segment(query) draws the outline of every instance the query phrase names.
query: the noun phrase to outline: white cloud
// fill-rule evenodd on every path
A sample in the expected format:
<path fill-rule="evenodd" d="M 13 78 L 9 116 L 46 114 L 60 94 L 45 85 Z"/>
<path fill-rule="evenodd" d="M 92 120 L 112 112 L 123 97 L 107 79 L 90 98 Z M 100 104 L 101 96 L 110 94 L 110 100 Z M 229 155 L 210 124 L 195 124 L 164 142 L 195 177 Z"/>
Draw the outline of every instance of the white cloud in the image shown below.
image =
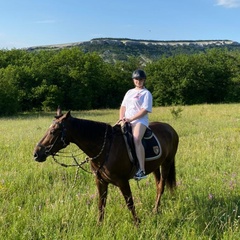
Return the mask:
<path fill-rule="evenodd" d="M 236 8 L 240 7 L 240 0 L 217 0 L 217 5 L 218 5 L 228 8 Z"/>

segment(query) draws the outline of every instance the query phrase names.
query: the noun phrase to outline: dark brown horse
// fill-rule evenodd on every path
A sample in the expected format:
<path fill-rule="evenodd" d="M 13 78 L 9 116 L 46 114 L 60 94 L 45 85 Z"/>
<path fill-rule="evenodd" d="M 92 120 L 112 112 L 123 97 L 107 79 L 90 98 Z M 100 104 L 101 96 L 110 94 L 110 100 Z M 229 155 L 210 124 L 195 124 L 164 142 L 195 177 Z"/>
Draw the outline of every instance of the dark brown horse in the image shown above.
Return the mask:
<path fill-rule="evenodd" d="M 108 124 L 94 121 L 75 118 L 71 116 L 70 111 L 63 115 L 59 108 L 53 124 L 49 128 L 44 136 L 36 146 L 34 150 L 34 159 L 39 162 L 44 162 L 49 155 L 53 156 L 61 149 L 65 148 L 70 143 L 74 143 L 91 158 L 90 162 L 92 170 L 96 178 L 96 183 L 99 195 L 99 201 L 98 205 L 99 211 L 99 223 L 103 220 L 107 197 L 109 183 L 113 184 L 120 189 L 125 199 L 128 208 L 131 212 L 135 223 L 140 223 L 136 213 L 130 188 L 129 181 L 135 174 L 136 168 L 129 159 L 121 129 L 118 125 L 112 126 Z M 179 139 L 175 130 L 169 124 L 157 122 L 151 122 L 150 127 L 161 144 L 162 150 L 162 154 L 160 158 L 156 160 L 146 162 L 145 165 L 147 174 L 153 173 L 155 177 L 157 191 L 157 195 L 154 210 L 157 213 L 160 202 L 160 199 L 164 191 L 165 183 L 172 190 L 176 186 L 175 165 L 175 155 L 177 151 Z"/>

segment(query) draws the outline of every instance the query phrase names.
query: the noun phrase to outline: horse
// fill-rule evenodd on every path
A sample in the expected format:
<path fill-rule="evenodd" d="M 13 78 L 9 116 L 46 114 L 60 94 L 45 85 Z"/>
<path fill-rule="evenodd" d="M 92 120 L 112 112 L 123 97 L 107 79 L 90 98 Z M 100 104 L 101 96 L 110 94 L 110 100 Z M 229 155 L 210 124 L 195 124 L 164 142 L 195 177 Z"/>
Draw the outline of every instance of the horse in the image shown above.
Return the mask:
<path fill-rule="evenodd" d="M 90 161 L 91 169 L 95 176 L 96 185 L 98 190 L 98 222 L 101 223 L 104 218 L 104 210 L 105 210 L 109 184 L 113 184 L 119 188 L 125 200 L 126 204 L 132 215 L 135 224 L 139 224 L 140 220 L 137 215 L 129 182 L 133 177 L 137 170 L 134 164 L 129 160 L 129 156 L 121 129 L 118 124 L 112 126 L 108 123 L 76 118 L 72 117 L 70 111 L 63 114 L 59 107 L 57 113 L 51 125 L 41 140 L 37 144 L 34 149 L 33 156 L 36 162 L 44 162 L 48 156 L 55 156 L 61 149 L 65 148 L 71 143 L 75 144 L 89 157 Z M 157 138 L 161 145 L 162 153 L 157 160 L 150 161 L 146 161 L 145 166 L 146 174 L 154 173 L 157 195 L 153 211 L 157 213 L 159 209 L 160 201 L 166 185 L 172 192 L 176 186 L 175 156 L 177 151 L 179 140 L 178 134 L 169 124 L 160 122 L 151 122 L 149 126 Z"/>

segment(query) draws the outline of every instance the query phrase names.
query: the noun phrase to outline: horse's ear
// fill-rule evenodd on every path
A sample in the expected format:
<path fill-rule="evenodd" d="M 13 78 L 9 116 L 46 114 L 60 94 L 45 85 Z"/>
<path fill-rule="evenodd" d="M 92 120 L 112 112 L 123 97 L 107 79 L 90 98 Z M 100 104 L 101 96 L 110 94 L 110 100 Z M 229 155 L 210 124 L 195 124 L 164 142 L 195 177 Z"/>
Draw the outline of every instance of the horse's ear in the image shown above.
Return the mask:
<path fill-rule="evenodd" d="M 71 116 L 71 111 L 68 111 L 66 114 L 66 118 L 72 117 Z"/>
<path fill-rule="evenodd" d="M 57 119 L 61 117 L 63 114 L 62 115 L 62 111 L 60 107 L 61 106 L 58 106 L 57 111 L 55 118 L 57 118 Z"/>

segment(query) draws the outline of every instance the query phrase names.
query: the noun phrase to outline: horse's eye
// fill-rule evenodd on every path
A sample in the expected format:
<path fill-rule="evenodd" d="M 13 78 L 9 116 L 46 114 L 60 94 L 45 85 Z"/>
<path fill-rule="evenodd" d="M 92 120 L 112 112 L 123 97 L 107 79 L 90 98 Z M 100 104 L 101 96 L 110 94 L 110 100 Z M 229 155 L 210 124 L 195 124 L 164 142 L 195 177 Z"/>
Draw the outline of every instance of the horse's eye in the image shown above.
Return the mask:
<path fill-rule="evenodd" d="M 51 135 L 53 135 L 57 132 L 60 131 L 59 127 L 57 125 L 56 127 L 51 129 L 50 132 Z"/>
<path fill-rule="evenodd" d="M 53 128 L 51 129 L 50 130 L 50 134 L 53 135 L 56 133 L 57 129 Z"/>

